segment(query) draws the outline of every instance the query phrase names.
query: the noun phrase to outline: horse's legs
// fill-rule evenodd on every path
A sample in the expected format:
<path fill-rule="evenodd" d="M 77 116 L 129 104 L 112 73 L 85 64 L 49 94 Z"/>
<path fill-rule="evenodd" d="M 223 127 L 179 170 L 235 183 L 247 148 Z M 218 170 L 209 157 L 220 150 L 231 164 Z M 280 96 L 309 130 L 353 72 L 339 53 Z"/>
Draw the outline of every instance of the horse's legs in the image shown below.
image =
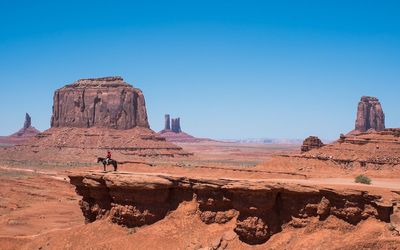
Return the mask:
<path fill-rule="evenodd" d="M 104 163 L 103 162 L 104 172 L 106 172 L 106 164 Z"/>

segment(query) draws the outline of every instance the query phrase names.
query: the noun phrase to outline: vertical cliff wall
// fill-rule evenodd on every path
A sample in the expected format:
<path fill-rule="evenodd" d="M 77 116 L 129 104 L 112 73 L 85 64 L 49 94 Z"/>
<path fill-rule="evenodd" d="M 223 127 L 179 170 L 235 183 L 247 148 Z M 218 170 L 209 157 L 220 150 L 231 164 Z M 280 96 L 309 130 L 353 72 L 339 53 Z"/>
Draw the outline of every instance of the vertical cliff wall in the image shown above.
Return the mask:
<path fill-rule="evenodd" d="M 371 129 L 378 131 L 383 131 L 385 128 L 385 117 L 380 103 L 378 99 L 374 97 L 363 96 L 358 104 L 357 115 L 355 126 L 355 130 L 361 132 L 365 132 Z"/>
<path fill-rule="evenodd" d="M 51 120 L 51 127 L 76 127 L 80 128 L 101 127 L 119 129 L 130 129 L 136 127 L 142 127 L 149 128 L 144 96 L 140 90 L 131 86 L 120 77 L 105 77 L 101 78 L 81 79 L 72 84 L 63 87 L 55 91 L 53 101 L 53 112 Z"/>

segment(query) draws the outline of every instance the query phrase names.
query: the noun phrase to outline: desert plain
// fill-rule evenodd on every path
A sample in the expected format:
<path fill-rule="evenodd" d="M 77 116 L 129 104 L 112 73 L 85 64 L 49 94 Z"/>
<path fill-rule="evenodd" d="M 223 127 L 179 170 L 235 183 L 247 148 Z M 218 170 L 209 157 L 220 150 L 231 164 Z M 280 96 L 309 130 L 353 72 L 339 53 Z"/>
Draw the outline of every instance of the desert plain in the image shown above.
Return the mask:
<path fill-rule="evenodd" d="M 309 137 L 302 144 L 290 143 L 248 143 L 221 141 L 204 138 L 197 139 L 181 131 L 179 121 L 174 123 L 174 131 L 170 129 L 168 116 L 164 132 L 170 135 L 166 137 L 149 129 L 143 93 L 118 77 L 83 79 L 55 91 L 51 128 L 30 137 L 15 145 L 3 145 L 0 149 L 0 249 L 400 249 L 400 129 L 385 129 L 383 112 L 378 99 L 371 97 L 361 97 L 355 130 L 338 136 L 337 140 L 325 144 L 316 137 Z M 119 164 L 116 172 L 110 164 L 104 172 L 103 165 L 97 158 L 105 155 L 108 150 L 112 151 L 113 157 Z M 370 184 L 354 182 L 358 175 L 368 176 Z M 24 123 L 21 135 L 32 126 Z"/>

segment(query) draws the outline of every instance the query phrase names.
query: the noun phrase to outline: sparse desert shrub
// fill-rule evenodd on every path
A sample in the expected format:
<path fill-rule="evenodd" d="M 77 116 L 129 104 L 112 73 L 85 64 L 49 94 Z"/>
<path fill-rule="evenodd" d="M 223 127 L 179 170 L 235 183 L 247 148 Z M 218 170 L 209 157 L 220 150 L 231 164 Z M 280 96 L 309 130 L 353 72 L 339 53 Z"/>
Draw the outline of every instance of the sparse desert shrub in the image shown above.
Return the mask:
<path fill-rule="evenodd" d="M 371 179 L 368 177 L 364 175 L 361 174 L 359 175 L 355 178 L 355 182 L 358 183 L 367 184 L 367 185 L 371 184 Z"/>

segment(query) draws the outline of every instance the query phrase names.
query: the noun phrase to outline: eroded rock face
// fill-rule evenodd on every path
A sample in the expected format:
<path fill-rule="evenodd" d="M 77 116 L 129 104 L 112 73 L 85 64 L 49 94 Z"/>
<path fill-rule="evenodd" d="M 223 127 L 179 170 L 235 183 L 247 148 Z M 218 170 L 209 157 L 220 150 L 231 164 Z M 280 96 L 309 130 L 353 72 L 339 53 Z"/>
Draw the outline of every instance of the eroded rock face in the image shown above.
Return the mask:
<path fill-rule="evenodd" d="M 82 79 L 55 91 L 53 101 L 53 112 L 51 120 L 51 127 L 76 127 L 80 128 L 99 127 L 118 129 L 130 129 L 136 127 L 149 127 L 144 97 L 140 89 L 135 88 L 128 84 L 120 77 L 106 77 L 102 78 L 98 78 Z"/>
<path fill-rule="evenodd" d="M 301 147 L 301 153 L 309 151 L 313 149 L 322 147 L 324 145 L 320 139 L 318 137 L 314 136 L 309 136 L 303 141 L 303 145 Z"/>
<path fill-rule="evenodd" d="M 385 117 L 380 103 L 378 99 L 374 97 L 363 96 L 358 104 L 357 115 L 355 126 L 355 130 L 361 132 L 365 132 L 371 129 L 377 131 L 383 131 L 385 128 Z"/>
<path fill-rule="evenodd" d="M 154 223 L 162 219 L 170 212 L 176 209 L 181 202 L 188 201 L 197 202 L 197 214 L 204 223 L 227 223 L 236 217 L 236 226 L 234 230 L 241 241 L 250 244 L 261 244 L 265 242 L 273 235 L 282 231 L 282 226 L 286 224 L 296 227 L 303 227 L 310 223 L 314 216 L 324 221 L 328 216 L 334 216 L 349 223 L 356 225 L 361 221 L 370 217 L 386 222 L 390 222 L 390 217 L 393 212 L 393 203 L 384 201 L 380 196 L 372 195 L 365 191 L 351 190 L 344 190 L 340 191 L 327 188 L 304 186 L 297 184 L 284 184 L 267 181 L 255 181 L 236 179 L 209 179 L 203 178 L 195 179 L 182 176 L 157 174 L 115 173 L 80 173 L 69 175 L 71 184 L 75 185 L 77 193 L 83 197 L 80 203 L 84 215 L 89 223 L 98 219 L 107 218 L 116 223 L 130 227 L 135 227 Z"/>

